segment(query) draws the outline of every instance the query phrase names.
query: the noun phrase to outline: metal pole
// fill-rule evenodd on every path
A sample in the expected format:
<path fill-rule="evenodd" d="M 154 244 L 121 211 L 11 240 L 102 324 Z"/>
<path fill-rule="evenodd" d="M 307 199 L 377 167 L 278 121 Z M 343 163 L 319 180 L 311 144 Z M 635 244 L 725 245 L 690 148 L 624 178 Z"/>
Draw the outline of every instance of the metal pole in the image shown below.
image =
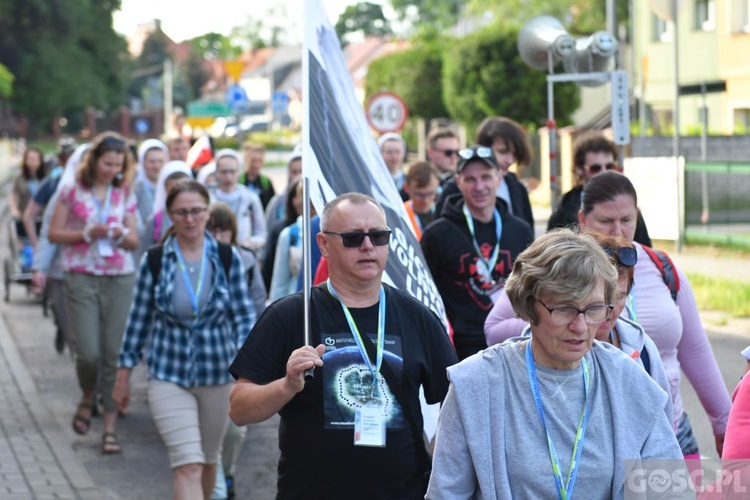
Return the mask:
<path fill-rule="evenodd" d="M 303 177 L 303 226 L 302 230 L 303 260 L 302 270 L 303 274 L 304 332 L 304 341 L 305 345 L 312 345 L 311 332 L 311 316 L 310 312 L 311 302 L 312 271 L 311 268 L 311 242 L 312 240 L 310 218 L 310 206 L 309 177 Z M 305 373 L 304 377 L 306 382 L 311 382 L 314 378 L 314 368 L 309 368 Z"/>
<path fill-rule="evenodd" d="M 701 87 L 701 162 L 707 162 L 707 142 L 708 110 L 707 103 L 706 86 L 705 82 L 701 82 Z M 709 206 L 707 173 L 705 169 L 701 172 L 702 194 L 702 203 L 701 224 L 707 224 L 709 219 Z"/>
<path fill-rule="evenodd" d="M 559 196 L 559 192 L 557 176 L 556 127 L 554 116 L 554 104 L 553 81 L 548 77 L 547 84 L 548 111 L 547 130 L 548 128 L 549 149 L 550 186 L 551 194 L 551 208 L 553 213 L 556 210 Z M 554 61 L 551 49 L 548 53 L 548 72 L 550 76 L 553 74 Z"/>
<path fill-rule="evenodd" d="M 168 134 L 171 130 L 171 122 L 173 114 L 173 72 L 171 59 L 165 58 L 163 65 L 163 78 L 164 104 L 163 108 L 164 114 L 164 132 Z"/>
<path fill-rule="evenodd" d="M 681 177 L 679 174 L 680 160 L 680 139 L 679 135 L 680 131 L 679 108 L 679 45 L 678 22 L 678 0 L 671 0 L 671 6 L 673 33 L 674 84 L 674 96 L 673 119 L 674 130 L 673 135 L 673 156 L 674 154 L 678 175 L 678 204 L 683 204 L 684 200 L 680 197 L 679 193 L 683 192 L 684 186 L 679 185 Z M 679 220 L 678 237 L 676 247 L 677 252 L 681 252 L 683 246 L 684 230 L 683 221 Z M 682 211 L 682 207 L 678 205 L 678 213 Z"/>

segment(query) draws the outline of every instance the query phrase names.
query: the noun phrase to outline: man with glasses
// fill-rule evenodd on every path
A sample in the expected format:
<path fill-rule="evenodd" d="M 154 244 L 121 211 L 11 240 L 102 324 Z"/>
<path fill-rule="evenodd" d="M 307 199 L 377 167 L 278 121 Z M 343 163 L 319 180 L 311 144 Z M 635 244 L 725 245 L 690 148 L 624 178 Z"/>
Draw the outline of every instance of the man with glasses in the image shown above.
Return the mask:
<path fill-rule="evenodd" d="M 524 220 L 509 213 L 504 203 L 495 196 L 502 179 L 492 148 L 482 146 L 473 146 L 459 151 L 460 161 L 457 167 L 456 184 L 460 192 L 447 198 L 440 218 L 425 229 L 421 241 L 424 256 L 445 305 L 446 311 L 454 331 L 454 343 L 459 359 L 463 359 L 487 347 L 483 329 L 484 322 L 511 271 L 514 259 L 533 241 L 532 228 Z"/>
<path fill-rule="evenodd" d="M 441 178 L 454 174 L 458 162 L 459 139 L 454 131 L 445 127 L 436 127 L 431 130 L 427 137 L 427 146 L 426 155 L 428 160 L 437 167 Z"/>
<path fill-rule="evenodd" d="M 556 210 L 551 216 L 548 222 L 548 231 L 556 228 L 577 226 L 578 220 L 578 213 L 581 207 L 581 201 L 586 185 L 590 179 L 607 170 L 621 170 L 616 161 L 618 154 L 615 144 L 600 133 L 594 132 L 585 135 L 577 141 L 574 150 L 574 171 L 579 183 L 572 189 L 564 194 Z M 638 213 L 634 240 L 646 246 L 651 246 L 651 241 L 643 218 L 639 210 Z"/>
<path fill-rule="evenodd" d="M 423 498 L 426 486 L 424 473 L 430 465 L 422 439 L 422 418 L 418 393 L 422 385 L 428 404 L 442 401 L 447 392 L 446 368 L 457 361 L 442 324 L 431 311 L 407 294 L 380 282 L 389 250 L 390 234 L 382 207 L 370 196 L 348 192 L 327 204 L 321 215 L 321 231 L 316 237 L 322 253 L 329 261 L 330 279 L 311 290 L 311 326 L 312 346 L 303 346 L 303 295 L 294 293 L 270 305 L 259 319 L 229 370 L 238 379 L 230 398 L 230 417 L 238 426 L 263 421 L 278 412 L 281 417 L 279 437 L 278 498 Z M 313 369 L 314 380 L 305 383 L 305 371 Z"/>

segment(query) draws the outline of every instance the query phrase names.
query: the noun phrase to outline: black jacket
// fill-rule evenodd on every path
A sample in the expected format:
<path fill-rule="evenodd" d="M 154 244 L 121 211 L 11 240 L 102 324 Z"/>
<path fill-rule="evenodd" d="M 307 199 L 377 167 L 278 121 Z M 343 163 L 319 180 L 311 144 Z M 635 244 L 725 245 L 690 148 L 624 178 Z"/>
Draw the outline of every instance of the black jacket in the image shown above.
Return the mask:
<path fill-rule="evenodd" d="M 581 198 L 583 190 L 582 186 L 577 186 L 564 194 L 556 210 L 551 216 L 548 222 L 548 231 L 556 228 L 567 227 L 576 227 L 578 223 L 578 215 L 581 205 Z M 637 213 L 636 229 L 634 239 L 638 243 L 651 247 L 651 240 L 645 222 L 639 209 Z"/>
<path fill-rule="evenodd" d="M 428 266 L 445 305 L 447 315 L 454 331 L 454 342 L 460 360 L 486 347 L 484 332 L 484 322 L 493 305 L 492 294 L 495 290 L 491 284 L 482 279 L 481 269 L 485 267 L 476 250 L 462 210 L 464 202 L 460 193 L 447 198 L 441 216 L 424 230 L 420 243 Z M 498 199 L 496 206 L 501 215 L 502 229 L 499 258 L 491 272 L 492 279 L 501 285 L 510 273 L 515 259 L 533 240 L 533 229 L 523 220 L 508 213 L 503 201 Z M 481 229 L 477 226 L 477 237 L 480 247 L 484 246 L 488 255 L 493 250 L 495 239 L 493 222 L 491 230 L 493 235 L 491 240 L 483 239 Z"/>
<path fill-rule="evenodd" d="M 534 223 L 532 211 L 527 190 L 513 172 L 508 172 L 502 181 L 506 183 L 508 188 L 511 200 L 511 206 L 513 214 L 527 222 L 533 229 Z M 456 184 L 455 177 L 455 173 L 443 178 L 441 185 L 443 189 L 436 205 L 436 214 L 442 214 L 442 209 L 447 198 L 460 192 Z"/>

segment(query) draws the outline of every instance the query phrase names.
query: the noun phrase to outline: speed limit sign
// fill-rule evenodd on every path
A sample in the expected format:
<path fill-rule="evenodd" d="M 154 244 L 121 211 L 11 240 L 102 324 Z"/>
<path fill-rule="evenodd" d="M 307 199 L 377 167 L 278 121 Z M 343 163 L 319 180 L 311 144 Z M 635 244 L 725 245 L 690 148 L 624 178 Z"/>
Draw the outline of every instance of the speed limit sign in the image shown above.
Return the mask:
<path fill-rule="evenodd" d="M 400 97 L 390 92 L 381 92 L 372 96 L 368 101 L 366 107 L 366 114 L 368 122 L 373 129 L 380 133 L 393 132 L 401 130 L 405 124 L 408 118 L 408 110 L 406 105 Z"/>

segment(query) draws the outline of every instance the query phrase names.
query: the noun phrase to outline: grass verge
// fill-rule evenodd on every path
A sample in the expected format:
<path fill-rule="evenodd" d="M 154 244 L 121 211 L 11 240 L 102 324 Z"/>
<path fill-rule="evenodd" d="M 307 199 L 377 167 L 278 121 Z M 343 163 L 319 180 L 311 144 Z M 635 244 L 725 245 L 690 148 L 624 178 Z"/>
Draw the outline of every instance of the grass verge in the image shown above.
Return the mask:
<path fill-rule="evenodd" d="M 750 317 L 750 283 L 747 283 L 693 273 L 686 273 L 693 288 L 699 309 L 704 309 L 723 312 L 734 318 Z"/>

